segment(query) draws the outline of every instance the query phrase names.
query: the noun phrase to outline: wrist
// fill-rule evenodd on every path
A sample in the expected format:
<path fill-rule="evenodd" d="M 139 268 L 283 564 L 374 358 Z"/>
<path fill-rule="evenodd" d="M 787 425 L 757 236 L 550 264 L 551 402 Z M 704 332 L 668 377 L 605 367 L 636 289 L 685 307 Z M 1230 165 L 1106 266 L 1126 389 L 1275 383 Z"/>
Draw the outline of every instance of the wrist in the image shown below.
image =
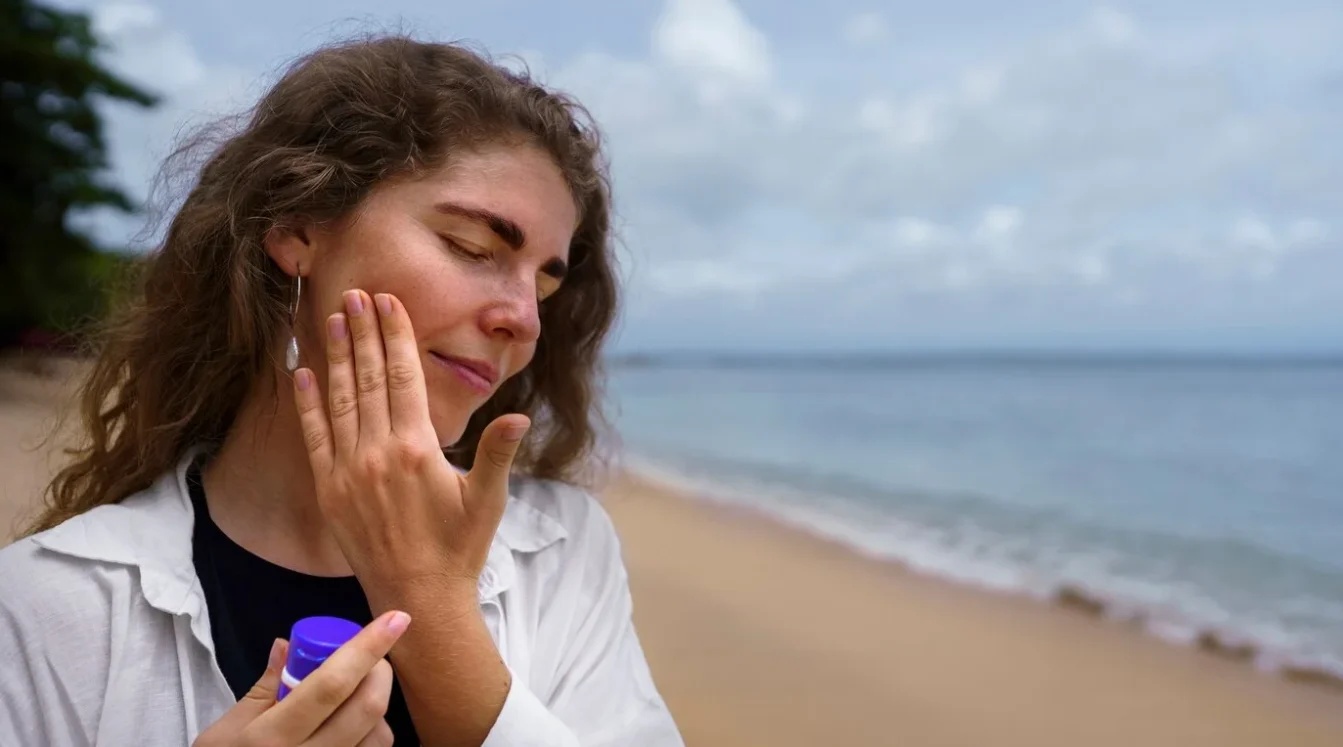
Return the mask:
<path fill-rule="evenodd" d="M 482 744 L 493 727 L 508 697 L 512 676 L 501 656 L 478 604 L 473 602 L 473 614 L 444 613 L 438 609 L 418 617 L 389 654 L 417 730 L 433 737 L 425 740 L 425 745 Z"/>
<path fill-rule="evenodd" d="M 358 576 L 374 616 L 393 609 L 404 611 L 415 617 L 419 614 L 428 614 L 440 619 L 455 619 L 467 614 L 479 614 L 478 583 L 476 579 L 455 574 L 419 572 L 421 573 L 381 574 L 374 576 Z"/>

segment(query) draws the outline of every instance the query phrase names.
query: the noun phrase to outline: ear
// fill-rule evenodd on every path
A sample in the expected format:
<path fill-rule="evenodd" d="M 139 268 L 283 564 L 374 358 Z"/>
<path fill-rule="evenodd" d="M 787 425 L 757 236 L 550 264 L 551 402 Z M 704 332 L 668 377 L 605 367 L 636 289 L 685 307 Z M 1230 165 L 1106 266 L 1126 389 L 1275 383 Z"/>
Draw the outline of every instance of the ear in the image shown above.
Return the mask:
<path fill-rule="evenodd" d="M 314 243 L 311 239 L 310 228 L 306 226 L 276 226 L 268 231 L 263 238 L 263 248 L 273 261 L 290 276 L 295 276 L 301 271 L 311 268 L 315 253 Z"/>

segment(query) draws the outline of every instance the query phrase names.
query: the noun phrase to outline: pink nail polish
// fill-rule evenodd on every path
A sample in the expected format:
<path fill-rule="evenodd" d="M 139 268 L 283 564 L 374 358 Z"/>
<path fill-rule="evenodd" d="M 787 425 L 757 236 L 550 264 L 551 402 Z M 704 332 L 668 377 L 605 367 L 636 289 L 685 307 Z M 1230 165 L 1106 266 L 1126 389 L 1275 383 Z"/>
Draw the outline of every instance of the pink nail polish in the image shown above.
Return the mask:
<path fill-rule="evenodd" d="M 298 388 L 301 391 L 306 391 L 311 387 L 312 381 L 312 373 L 306 369 L 301 369 L 296 372 L 295 377 Z"/>
<path fill-rule="evenodd" d="M 407 613 L 398 611 L 387 621 L 386 626 L 387 630 L 394 635 L 399 636 L 408 628 L 411 618 Z"/>
<path fill-rule="evenodd" d="M 329 323 L 329 333 L 332 338 L 336 340 L 344 340 L 348 332 L 346 320 L 344 315 L 337 314 L 330 318 Z"/>

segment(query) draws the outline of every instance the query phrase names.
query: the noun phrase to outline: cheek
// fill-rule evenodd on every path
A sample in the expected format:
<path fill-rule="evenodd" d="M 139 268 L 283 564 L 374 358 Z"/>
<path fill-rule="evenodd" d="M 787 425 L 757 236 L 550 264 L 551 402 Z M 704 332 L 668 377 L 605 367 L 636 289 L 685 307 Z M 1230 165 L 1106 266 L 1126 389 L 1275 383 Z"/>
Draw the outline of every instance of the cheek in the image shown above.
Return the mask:
<path fill-rule="evenodd" d="M 400 287 L 401 291 L 392 290 L 404 303 L 419 338 L 439 338 L 446 332 L 464 325 L 475 325 L 476 317 L 481 305 L 477 289 L 450 273 L 440 273 L 434 274 L 424 273 L 406 279 L 392 287 Z"/>
<path fill-rule="evenodd" d="M 370 209 L 335 238 L 329 258 L 347 283 L 357 284 L 368 292 L 393 292 L 403 299 L 424 294 L 433 287 L 453 280 L 453 267 L 438 239 L 422 225 L 397 211 L 380 205 Z"/>
<path fill-rule="evenodd" d="M 387 243 L 398 247 L 397 252 L 371 253 L 359 267 L 358 280 L 369 293 L 386 292 L 396 295 L 407 309 L 418 336 L 423 332 L 432 337 L 440 336 L 446 328 L 471 320 L 482 301 L 479 283 L 474 283 L 442 249 L 422 236 L 416 235 L 414 239 Z"/>
<path fill-rule="evenodd" d="M 536 345 L 534 343 L 525 345 L 516 345 L 510 355 L 508 363 L 509 367 L 508 379 L 514 377 L 528 366 L 535 357 L 536 349 Z"/>

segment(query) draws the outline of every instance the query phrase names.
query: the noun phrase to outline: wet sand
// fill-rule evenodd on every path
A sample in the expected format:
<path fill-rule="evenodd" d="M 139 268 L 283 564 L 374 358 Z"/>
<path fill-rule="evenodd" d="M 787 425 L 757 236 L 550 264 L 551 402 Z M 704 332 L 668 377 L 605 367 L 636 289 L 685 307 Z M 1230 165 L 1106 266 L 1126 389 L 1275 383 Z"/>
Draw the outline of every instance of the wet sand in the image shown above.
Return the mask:
<path fill-rule="evenodd" d="M 1288 746 L 1343 745 L 1343 691 L 1303 685 L 1256 672 L 1244 663 L 1170 645 L 1078 610 L 958 587 L 854 554 L 845 549 L 740 510 L 693 499 L 628 475 L 613 482 L 603 497 L 620 530 L 635 596 L 636 619 L 654 674 L 690 745 L 921 745 L 1125 746 L 1150 745 Z"/>

